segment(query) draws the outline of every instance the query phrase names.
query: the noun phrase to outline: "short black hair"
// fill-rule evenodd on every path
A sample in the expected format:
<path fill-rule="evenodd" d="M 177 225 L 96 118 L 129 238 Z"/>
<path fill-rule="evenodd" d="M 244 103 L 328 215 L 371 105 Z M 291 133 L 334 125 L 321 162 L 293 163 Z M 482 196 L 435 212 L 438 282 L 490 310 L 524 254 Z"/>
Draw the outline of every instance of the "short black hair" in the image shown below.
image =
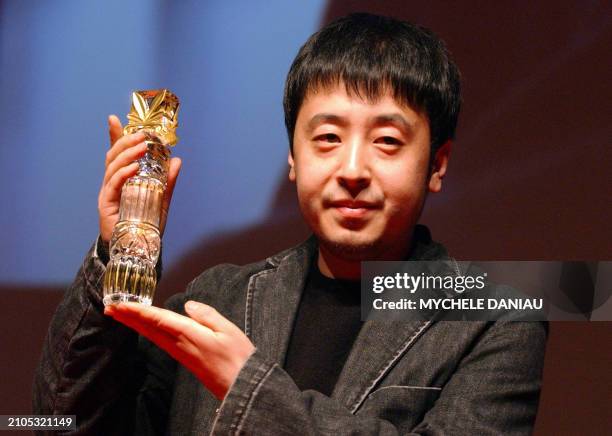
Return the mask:
<path fill-rule="evenodd" d="M 461 103 L 460 88 L 460 74 L 441 39 L 426 28 L 392 18 L 364 13 L 355 13 L 332 22 L 311 36 L 299 51 L 289 71 L 286 82 L 283 102 L 286 126 L 292 153 L 294 131 L 299 110 L 307 93 L 323 87 L 344 83 L 347 93 L 374 100 L 387 90 L 391 91 L 398 102 L 406 104 L 427 116 L 431 133 L 431 155 L 446 141 L 454 138 Z"/>

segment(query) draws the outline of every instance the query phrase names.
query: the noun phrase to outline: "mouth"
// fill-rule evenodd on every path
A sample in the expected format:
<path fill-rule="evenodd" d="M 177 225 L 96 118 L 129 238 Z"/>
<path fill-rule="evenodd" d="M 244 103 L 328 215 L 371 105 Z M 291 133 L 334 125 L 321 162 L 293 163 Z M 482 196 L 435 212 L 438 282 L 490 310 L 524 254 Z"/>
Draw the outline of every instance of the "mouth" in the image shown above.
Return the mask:
<path fill-rule="evenodd" d="M 339 214 L 346 218 L 356 219 L 363 218 L 373 209 L 363 208 L 341 207 L 334 208 L 339 212 Z"/>
<path fill-rule="evenodd" d="M 336 201 L 331 203 L 331 207 L 339 213 L 343 218 L 352 219 L 361 219 L 366 217 L 381 206 L 371 203 L 362 201 L 344 200 L 340 201 Z"/>

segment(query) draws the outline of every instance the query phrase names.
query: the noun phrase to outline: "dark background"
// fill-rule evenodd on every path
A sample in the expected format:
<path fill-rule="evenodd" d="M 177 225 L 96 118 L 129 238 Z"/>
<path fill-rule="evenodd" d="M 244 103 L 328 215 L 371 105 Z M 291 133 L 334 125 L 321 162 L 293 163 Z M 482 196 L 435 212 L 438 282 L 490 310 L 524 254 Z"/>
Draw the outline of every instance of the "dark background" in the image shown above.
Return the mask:
<path fill-rule="evenodd" d="M 370 11 L 403 18 L 430 27 L 445 40 L 462 72 L 464 101 L 458 134 L 443 192 L 430 198 L 421 221 L 431 228 L 434 238 L 444 243 L 457 259 L 502 260 L 611 260 L 611 130 L 610 50 L 612 41 L 612 8 L 605 2 L 493 2 L 329 1 L 323 8 L 321 24 L 351 11 Z M 575 323 L 557 322 L 551 324 L 540 409 L 535 434 L 604 434 L 612 432 L 610 409 L 612 405 L 612 322 Z M 294 190 L 283 175 L 279 179 L 265 216 L 244 226 L 213 234 L 181 253 L 166 269 L 156 297 L 156 305 L 181 288 L 205 268 L 220 262 L 243 263 L 256 260 L 299 241 L 308 234 L 299 215 Z M 49 320 L 65 286 L 0 284 L 1 313 L 0 414 L 29 413 L 32 376 Z M 93 241 L 96 229 L 91 227 Z"/>

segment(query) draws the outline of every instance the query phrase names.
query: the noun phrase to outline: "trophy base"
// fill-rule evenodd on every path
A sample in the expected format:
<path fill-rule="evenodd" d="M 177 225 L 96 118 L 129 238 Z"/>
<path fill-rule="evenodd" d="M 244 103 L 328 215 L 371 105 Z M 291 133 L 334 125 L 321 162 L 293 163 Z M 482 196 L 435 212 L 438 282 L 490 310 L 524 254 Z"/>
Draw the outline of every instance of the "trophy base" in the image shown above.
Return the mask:
<path fill-rule="evenodd" d="M 104 296 L 103 300 L 103 304 L 106 306 L 116 304 L 123 302 L 134 302 L 139 303 L 150 306 L 152 303 L 152 299 L 127 293 L 113 293 Z"/>
<path fill-rule="evenodd" d="M 156 285 L 156 272 L 153 264 L 149 261 L 137 257 L 119 256 L 110 260 L 107 266 L 104 278 L 103 293 L 103 301 L 104 305 L 116 304 L 122 302 L 136 302 L 148 305 L 151 305 Z"/>

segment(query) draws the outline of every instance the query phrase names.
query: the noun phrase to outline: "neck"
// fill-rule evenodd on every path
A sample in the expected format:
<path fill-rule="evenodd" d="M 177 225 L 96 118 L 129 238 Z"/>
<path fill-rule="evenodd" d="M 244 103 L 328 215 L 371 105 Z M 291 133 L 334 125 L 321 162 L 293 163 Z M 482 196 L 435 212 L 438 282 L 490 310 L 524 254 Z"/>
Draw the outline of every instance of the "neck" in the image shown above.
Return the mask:
<path fill-rule="evenodd" d="M 325 277 L 352 280 L 359 280 L 361 277 L 361 261 L 396 261 L 406 259 L 411 247 L 412 237 L 409 237 L 407 241 L 402 241 L 403 243 L 380 253 L 363 255 L 359 257 L 351 258 L 334 253 L 321 244 L 319 246 L 317 263 L 320 271 Z"/>

